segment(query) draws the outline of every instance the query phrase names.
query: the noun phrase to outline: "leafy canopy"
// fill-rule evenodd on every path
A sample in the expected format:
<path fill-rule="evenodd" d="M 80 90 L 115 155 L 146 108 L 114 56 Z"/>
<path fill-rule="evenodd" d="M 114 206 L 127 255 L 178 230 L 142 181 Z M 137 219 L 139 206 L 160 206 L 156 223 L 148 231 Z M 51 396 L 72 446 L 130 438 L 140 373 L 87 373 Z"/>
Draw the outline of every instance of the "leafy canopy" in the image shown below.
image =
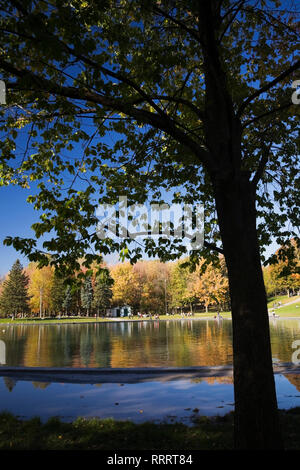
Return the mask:
<path fill-rule="evenodd" d="M 7 238 L 6 242 L 42 265 L 49 262 L 46 252 L 52 254 L 52 263 L 67 271 L 79 268 L 77 259 L 85 256 L 87 267 L 98 255 L 116 251 L 133 262 L 145 253 L 172 260 L 187 250 L 180 240 L 144 240 L 143 246 L 129 240 L 99 240 L 95 232 L 97 221 L 95 210 L 100 203 L 116 203 L 119 195 L 127 195 L 129 204 L 163 200 L 166 191 L 172 191 L 174 202 L 205 203 L 205 245 L 201 252 L 192 253 L 192 260 L 202 256 L 212 258 L 211 246 L 221 250 L 220 237 L 211 182 L 212 171 L 222 166 L 222 154 L 215 162 L 207 143 L 210 133 L 223 133 L 222 128 L 211 128 L 205 106 L 208 97 L 205 79 L 204 58 L 208 52 L 202 38 L 203 17 L 201 11 L 207 0 L 161 1 L 150 0 L 86 1 L 81 0 L 15 1 L 0 0 L 0 33 L 1 37 L 0 68 L 8 90 L 7 105 L 1 108 L 0 179 L 2 185 L 15 184 L 32 188 L 33 194 L 27 200 L 43 213 L 34 227 L 36 238 L 51 233 L 40 251 L 35 239 Z M 227 84 L 236 118 L 240 124 L 242 156 L 239 171 L 248 171 L 257 189 L 258 232 L 262 248 L 274 238 L 281 244 L 298 235 L 294 228 L 299 222 L 299 106 L 292 104 L 292 80 L 296 79 L 300 63 L 298 54 L 299 24 L 294 2 L 275 0 L 212 1 L 214 33 L 217 41 L 223 76 L 216 77 L 216 109 L 218 109 L 218 85 Z"/>

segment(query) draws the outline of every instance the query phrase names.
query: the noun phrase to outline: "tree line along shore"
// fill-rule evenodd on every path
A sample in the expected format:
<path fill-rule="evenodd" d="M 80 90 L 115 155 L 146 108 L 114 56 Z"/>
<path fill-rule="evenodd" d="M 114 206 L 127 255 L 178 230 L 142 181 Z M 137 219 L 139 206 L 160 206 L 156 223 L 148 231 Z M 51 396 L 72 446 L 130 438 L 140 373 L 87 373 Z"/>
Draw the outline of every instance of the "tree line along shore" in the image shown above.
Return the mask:
<path fill-rule="evenodd" d="M 70 278 L 58 277 L 51 265 L 39 268 L 37 263 L 30 263 L 24 269 L 19 260 L 15 262 L 8 274 L 0 280 L 0 319 L 10 318 L 14 320 L 34 318 L 38 319 L 67 318 L 105 319 L 110 316 L 109 309 L 118 306 L 126 305 L 130 307 L 129 319 L 159 317 L 176 318 L 217 315 L 220 311 L 224 317 L 229 316 L 230 308 L 230 301 L 228 277 L 224 257 L 220 255 L 217 263 L 206 263 L 201 259 L 194 272 L 190 270 L 187 259 L 164 263 L 157 260 L 141 261 L 133 265 L 128 262 L 108 266 L 104 263 L 100 265 L 93 265 L 89 271 L 84 266 L 84 259 L 80 264 L 80 270 Z M 295 304 L 285 308 L 283 303 L 291 303 L 295 295 L 300 295 L 300 276 L 298 272 L 286 272 L 287 262 L 278 259 L 278 262 L 263 269 L 265 285 L 270 308 L 281 307 L 281 311 L 285 316 L 298 314 Z M 300 255 L 297 250 L 295 262 L 299 266 Z"/>

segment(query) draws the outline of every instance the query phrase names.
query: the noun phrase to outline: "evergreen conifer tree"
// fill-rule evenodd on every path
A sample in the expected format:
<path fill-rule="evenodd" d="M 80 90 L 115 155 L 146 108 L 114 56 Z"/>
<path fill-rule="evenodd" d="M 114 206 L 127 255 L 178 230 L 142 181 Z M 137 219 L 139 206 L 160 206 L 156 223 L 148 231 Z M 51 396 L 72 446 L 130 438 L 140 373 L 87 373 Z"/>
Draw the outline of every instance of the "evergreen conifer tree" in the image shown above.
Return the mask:
<path fill-rule="evenodd" d="M 57 276 L 54 276 L 53 284 L 51 290 L 51 302 L 52 308 L 55 314 L 57 314 L 61 312 L 62 308 L 64 308 L 63 304 L 65 299 L 66 287 L 64 283 L 64 279 Z"/>
<path fill-rule="evenodd" d="M 72 305 L 73 300 L 72 291 L 70 286 L 67 286 L 67 287 L 64 292 L 64 297 L 62 305 L 63 309 L 64 308 L 66 315 L 68 315 L 70 311 L 70 309 Z"/>
<path fill-rule="evenodd" d="M 91 309 L 93 300 L 93 289 L 91 277 L 87 277 L 81 290 L 81 302 L 82 306 L 86 311 L 86 315 L 89 316 L 90 314 Z"/>
<path fill-rule="evenodd" d="M 23 314 L 29 312 L 28 300 L 29 302 L 28 289 L 28 276 L 24 273 L 22 265 L 18 259 L 13 265 L 7 279 L 4 281 L 2 293 L 0 299 L 0 307 L 1 313 L 5 315 L 5 316 L 10 315 L 14 316 L 20 313 Z"/>
<path fill-rule="evenodd" d="M 110 275 L 108 270 L 104 269 L 97 278 L 95 284 L 94 290 L 94 294 L 93 307 L 96 309 L 98 316 L 101 310 L 103 311 L 110 306 L 111 301 L 113 293 L 111 288 L 114 282 Z"/>

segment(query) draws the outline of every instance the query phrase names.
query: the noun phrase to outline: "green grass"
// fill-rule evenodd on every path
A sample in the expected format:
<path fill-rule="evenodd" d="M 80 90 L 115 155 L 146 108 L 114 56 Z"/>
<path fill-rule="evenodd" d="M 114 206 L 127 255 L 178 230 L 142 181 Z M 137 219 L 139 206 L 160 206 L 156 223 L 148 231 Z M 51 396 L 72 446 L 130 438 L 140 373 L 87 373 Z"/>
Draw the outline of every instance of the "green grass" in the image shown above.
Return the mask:
<path fill-rule="evenodd" d="M 290 297 L 290 298 L 286 295 L 282 296 L 275 296 L 268 298 L 268 308 L 273 308 L 273 304 L 276 303 L 280 302 L 283 304 L 287 303 L 288 302 L 294 300 L 292 299 L 297 297 Z"/>
<path fill-rule="evenodd" d="M 217 315 L 217 311 L 208 311 L 210 312 L 205 312 L 197 314 L 195 314 L 195 318 L 213 318 Z M 231 318 L 231 312 L 228 311 L 226 312 L 219 311 L 221 317 L 226 318 Z"/>
<path fill-rule="evenodd" d="M 129 421 L 116 421 L 112 419 L 99 420 L 78 418 L 72 423 L 64 423 L 56 418 L 52 418 L 44 425 L 39 418 L 23 421 L 7 413 L 1 413 L 0 418 L 0 450 L 10 449 L 15 450 L 63 450 L 75 449 L 80 450 L 129 450 L 180 449 L 213 449 L 230 448 L 232 444 L 232 416 L 211 420 L 202 417 L 194 427 L 188 427 L 181 423 L 169 424 L 155 424 L 148 422 L 140 424 L 135 424 Z"/>
<path fill-rule="evenodd" d="M 275 310 L 275 314 L 279 316 L 280 318 L 283 317 L 300 317 L 300 300 L 299 298 L 299 302 L 296 303 L 291 305 L 281 307 Z"/>
<path fill-rule="evenodd" d="M 281 307 L 275 309 L 275 314 L 279 316 L 280 318 L 283 317 L 300 317 L 300 296 L 296 296 L 290 297 L 286 296 L 279 296 L 268 299 L 268 306 L 269 310 L 273 309 L 274 302 L 276 303 L 281 302 L 282 306 L 279 306 Z M 291 302 L 295 302 L 290 305 L 284 305 Z"/>
<path fill-rule="evenodd" d="M 220 417 L 209 418 L 205 417 L 196 418 L 193 426 L 187 426 L 181 423 L 168 424 L 164 423 L 154 424 L 150 422 L 135 424 L 129 421 L 116 421 L 112 419 L 87 419 L 79 418 L 71 423 L 65 423 L 56 418 L 52 418 L 43 424 L 39 417 L 28 420 L 21 420 L 8 413 L 1 413 L 0 418 L 0 450 L 101 450 L 176 450 L 181 449 L 192 450 L 233 449 L 233 413 Z M 286 449 L 300 449 L 300 407 L 292 410 L 280 412 Z"/>

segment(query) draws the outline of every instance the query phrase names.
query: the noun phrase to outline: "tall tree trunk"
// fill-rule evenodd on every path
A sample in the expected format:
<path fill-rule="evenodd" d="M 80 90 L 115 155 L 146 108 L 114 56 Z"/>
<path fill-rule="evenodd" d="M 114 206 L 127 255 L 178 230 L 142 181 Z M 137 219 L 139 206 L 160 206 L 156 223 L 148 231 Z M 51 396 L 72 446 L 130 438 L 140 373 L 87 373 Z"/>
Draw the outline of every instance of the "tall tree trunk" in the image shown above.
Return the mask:
<path fill-rule="evenodd" d="M 43 314 L 42 309 L 43 311 L 43 288 L 40 288 L 40 301 L 39 308 L 40 318 L 42 318 Z"/>
<path fill-rule="evenodd" d="M 249 176 L 246 172 L 237 178 L 227 176 L 223 179 L 213 181 L 225 258 L 228 270 L 232 310 L 233 342 L 235 410 L 235 448 L 252 449 L 277 449 L 282 447 L 282 443 L 279 422 L 271 352 L 267 303 L 260 258 L 256 227 L 255 193 L 249 181 Z"/>

